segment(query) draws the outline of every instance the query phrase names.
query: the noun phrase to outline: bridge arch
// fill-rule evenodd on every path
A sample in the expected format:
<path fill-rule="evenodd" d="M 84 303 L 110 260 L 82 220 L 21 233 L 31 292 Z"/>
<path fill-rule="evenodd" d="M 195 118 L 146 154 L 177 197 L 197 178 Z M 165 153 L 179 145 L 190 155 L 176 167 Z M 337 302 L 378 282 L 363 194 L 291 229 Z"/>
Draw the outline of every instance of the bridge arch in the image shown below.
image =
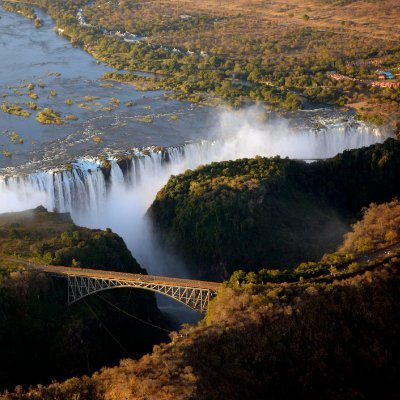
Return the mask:
<path fill-rule="evenodd" d="M 68 304 L 73 304 L 80 300 L 93 294 L 108 290 L 120 288 L 133 288 L 146 290 L 161 294 L 171 298 L 200 313 L 205 313 L 208 307 L 209 302 L 215 294 L 214 290 L 196 287 L 185 286 L 137 280 L 131 280 L 108 278 L 102 278 L 74 275 L 68 275 Z"/>
<path fill-rule="evenodd" d="M 83 298 L 95 293 L 114 288 L 135 288 L 142 289 L 158 293 L 171 298 L 181 303 L 194 310 L 202 313 L 206 312 L 209 302 L 215 295 L 221 283 L 214 282 L 159 276 L 118 272 L 110 270 L 99 270 L 83 268 L 59 266 L 37 264 L 31 261 L 8 257 L 0 257 L 1 260 L 10 261 L 25 265 L 26 268 L 43 272 L 59 278 L 67 278 L 68 282 L 68 304 L 72 304 Z"/>

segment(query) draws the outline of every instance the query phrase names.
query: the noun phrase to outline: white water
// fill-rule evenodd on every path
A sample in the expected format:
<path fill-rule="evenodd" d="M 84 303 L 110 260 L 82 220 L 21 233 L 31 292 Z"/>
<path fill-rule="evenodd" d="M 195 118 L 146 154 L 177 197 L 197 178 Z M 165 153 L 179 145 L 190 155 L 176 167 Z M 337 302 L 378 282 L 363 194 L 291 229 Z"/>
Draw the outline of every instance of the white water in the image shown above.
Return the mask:
<path fill-rule="evenodd" d="M 115 160 L 111 160 L 111 173 L 107 182 L 97 160 L 81 159 L 74 164 L 71 171 L 50 171 L 34 173 L 26 176 L 4 179 L 0 178 L 0 212 L 15 211 L 32 208 L 41 204 L 50 210 L 70 212 L 75 222 L 79 225 L 95 228 L 104 228 L 109 227 L 122 236 L 138 261 L 152 273 L 169 275 L 174 274 L 184 276 L 186 272 L 173 255 L 167 255 L 159 249 L 150 234 L 147 223 L 143 217 L 158 192 L 165 184 L 170 176 L 209 162 L 257 156 L 279 156 L 300 159 L 328 158 L 346 149 L 362 147 L 382 141 L 386 138 L 373 128 L 362 125 L 353 127 L 343 124 L 332 125 L 326 130 L 316 133 L 311 131 L 297 132 L 289 128 L 285 121 L 261 125 L 256 122 L 251 110 L 248 114 L 236 113 L 226 113 L 221 116 L 218 128 L 218 139 L 213 141 L 202 141 L 167 150 L 167 155 L 161 151 L 148 154 L 137 154 L 132 161 L 125 175 Z"/>

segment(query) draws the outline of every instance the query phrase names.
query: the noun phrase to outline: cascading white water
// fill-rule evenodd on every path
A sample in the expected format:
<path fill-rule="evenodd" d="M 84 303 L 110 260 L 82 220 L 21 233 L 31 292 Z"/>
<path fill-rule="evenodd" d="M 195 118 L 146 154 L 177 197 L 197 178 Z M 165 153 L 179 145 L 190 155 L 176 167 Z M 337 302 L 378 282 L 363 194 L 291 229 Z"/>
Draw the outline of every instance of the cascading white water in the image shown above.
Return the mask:
<path fill-rule="evenodd" d="M 100 160 L 82 159 L 73 164 L 72 169 L 63 171 L 50 171 L 34 173 L 30 175 L 0 179 L 0 212 L 24 209 L 42 204 L 50 210 L 57 210 L 61 212 L 70 212 L 75 222 L 80 225 L 95 228 L 111 228 L 122 236 L 140 263 L 154 273 L 175 273 L 184 274 L 182 270 L 172 271 L 171 265 L 177 266 L 176 259 L 170 260 L 155 247 L 143 217 L 157 193 L 167 181 L 170 176 L 209 162 L 235 159 L 246 157 L 279 155 L 299 159 L 313 159 L 330 157 L 346 149 L 356 148 L 382 141 L 386 138 L 373 128 L 363 125 L 353 127 L 343 124 L 338 124 L 318 132 L 309 131 L 301 133 L 294 131 L 284 122 L 261 126 L 240 119 L 235 115 L 227 119 L 221 118 L 221 131 L 225 133 L 216 140 L 208 141 L 204 140 L 165 150 L 136 155 L 129 161 L 123 171 L 115 159 L 110 159 L 109 176 L 103 172 Z"/>

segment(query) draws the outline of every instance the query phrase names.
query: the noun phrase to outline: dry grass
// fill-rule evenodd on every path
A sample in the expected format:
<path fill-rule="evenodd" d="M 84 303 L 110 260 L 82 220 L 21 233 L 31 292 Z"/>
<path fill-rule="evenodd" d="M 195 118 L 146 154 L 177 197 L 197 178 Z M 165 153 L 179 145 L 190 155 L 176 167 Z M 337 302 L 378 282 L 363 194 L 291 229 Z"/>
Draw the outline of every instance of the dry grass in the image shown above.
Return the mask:
<path fill-rule="evenodd" d="M 158 19 L 173 19 L 185 14 L 193 16 L 203 15 L 221 19 L 214 22 L 213 26 L 201 31 L 202 35 L 218 31 L 219 37 L 210 38 L 219 41 L 239 34 L 243 37 L 264 39 L 267 35 L 272 38 L 285 34 L 289 30 L 306 26 L 316 29 L 339 33 L 345 36 L 354 34 L 377 38 L 383 40 L 396 41 L 400 40 L 400 2 L 393 0 L 371 2 L 359 1 L 343 6 L 326 3 L 320 0 L 276 0 L 272 1 L 260 0 L 206 0 L 200 2 L 196 0 L 154 0 L 141 2 L 123 1 L 119 3 L 122 8 L 130 8 L 131 20 L 154 21 Z M 102 20 L 115 22 L 119 15 L 118 10 L 107 13 L 102 13 Z M 191 38 L 187 36 L 188 31 L 182 31 L 182 40 L 202 40 L 193 34 Z M 303 15 L 307 15 L 311 18 L 306 21 Z M 168 42 L 168 35 L 164 39 Z"/>
<path fill-rule="evenodd" d="M 233 63 L 232 67 L 237 63 L 248 64 L 249 60 L 257 58 L 267 64 L 275 59 L 296 58 L 303 64 L 307 64 L 317 57 L 328 60 L 345 58 L 350 59 L 371 59 L 371 54 L 378 52 L 390 55 L 400 40 L 400 4 L 399 0 L 375 1 L 357 1 L 343 6 L 326 3 L 330 0 L 238 0 L 234 1 L 226 0 L 160 0 L 142 1 L 122 0 L 117 8 L 112 6 L 104 0 L 100 1 L 88 11 L 93 23 L 111 28 L 122 27 L 131 32 L 139 32 L 147 36 L 150 42 L 167 46 L 222 55 Z M 181 19 L 185 15 L 189 15 L 189 19 Z"/>

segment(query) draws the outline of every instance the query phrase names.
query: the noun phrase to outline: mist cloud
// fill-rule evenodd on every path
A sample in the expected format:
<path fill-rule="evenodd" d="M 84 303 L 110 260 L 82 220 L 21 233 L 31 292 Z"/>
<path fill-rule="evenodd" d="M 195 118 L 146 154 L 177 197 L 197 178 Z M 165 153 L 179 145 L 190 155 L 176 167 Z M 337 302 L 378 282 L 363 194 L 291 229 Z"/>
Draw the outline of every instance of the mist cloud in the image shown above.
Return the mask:
<path fill-rule="evenodd" d="M 12 212 L 23 211 L 27 209 L 35 208 L 41 205 L 46 205 L 46 194 L 42 192 L 24 191 L 20 191 L 8 190 L 0 185 L 0 213 L 8 212 Z"/>
<path fill-rule="evenodd" d="M 234 112 L 228 111 L 221 112 L 216 125 L 211 134 L 212 142 L 193 143 L 185 146 L 184 156 L 171 157 L 170 162 L 161 164 L 160 156 L 155 154 L 142 158 L 137 166 L 140 179 L 134 186 L 127 185 L 117 164 L 114 162 L 111 174 L 111 187 L 103 199 L 90 199 L 91 207 L 82 209 L 79 202 L 74 203 L 66 202 L 62 211 L 71 211 L 75 223 L 92 228 L 104 228 L 109 227 L 122 236 L 135 257 L 150 273 L 186 276 L 184 264 L 175 255 L 165 253 L 152 237 L 150 225 L 144 216 L 159 190 L 166 184 L 171 174 L 175 175 L 213 161 L 233 160 L 239 158 L 259 156 L 279 156 L 300 159 L 313 159 L 330 157 L 346 149 L 360 147 L 383 141 L 385 137 L 372 128 L 365 125 L 349 127 L 342 123 L 331 124 L 327 129 L 317 132 L 307 130 L 299 131 L 290 126 L 289 122 L 284 119 L 263 122 L 260 118 L 260 109 L 255 106 L 246 110 Z M 30 183 L 17 181 L 7 189 L 0 184 L 0 212 L 17 211 L 35 207 L 41 204 L 50 207 L 54 204 L 54 188 L 49 186 L 45 189 L 51 179 L 46 178 L 40 186 L 41 190 L 34 190 Z M 93 190 L 94 186 L 101 184 L 105 187 L 102 174 L 85 174 L 91 189 L 87 190 L 85 196 L 94 196 L 103 190 Z M 69 194 L 69 200 L 73 197 L 68 191 L 72 187 L 69 176 L 59 181 L 66 187 L 62 189 Z M 79 199 L 83 202 L 88 199 Z"/>

